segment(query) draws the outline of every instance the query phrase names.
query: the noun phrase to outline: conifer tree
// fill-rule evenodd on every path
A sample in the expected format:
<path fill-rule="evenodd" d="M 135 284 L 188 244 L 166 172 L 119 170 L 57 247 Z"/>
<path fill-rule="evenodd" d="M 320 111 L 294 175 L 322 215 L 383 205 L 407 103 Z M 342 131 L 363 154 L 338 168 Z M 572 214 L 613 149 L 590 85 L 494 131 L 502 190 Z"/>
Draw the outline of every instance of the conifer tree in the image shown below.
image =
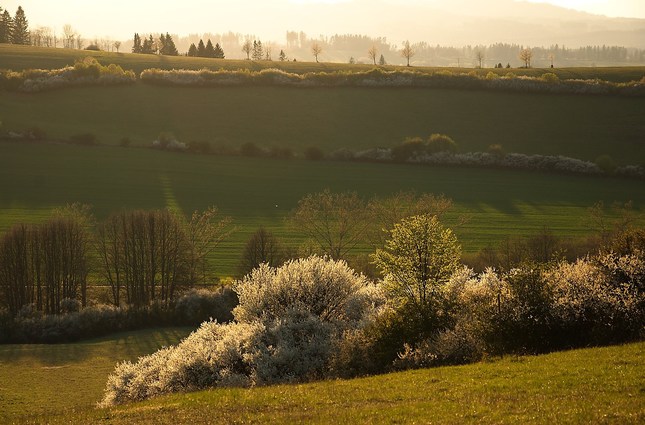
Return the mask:
<path fill-rule="evenodd" d="M 142 53 L 142 44 L 141 39 L 138 33 L 135 33 L 134 36 L 133 42 L 132 53 Z"/>
<path fill-rule="evenodd" d="M 256 41 L 254 40 L 253 44 L 252 59 L 255 60 L 262 60 L 264 55 L 264 49 L 260 40 Z"/>
<path fill-rule="evenodd" d="M 173 40 L 169 33 L 166 33 L 165 37 L 163 34 L 160 36 L 161 44 L 160 50 L 160 54 L 165 55 L 174 56 L 178 56 L 179 53 Z"/>
<path fill-rule="evenodd" d="M 206 49 L 204 42 L 200 39 L 197 49 L 197 56 L 201 57 L 205 57 Z"/>
<path fill-rule="evenodd" d="M 215 52 L 214 46 L 213 45 L 210 39 L 207 42 L 205 49 L 204 57 L 210 58 L 214 58 Z"/>
<path fill-rule="evenodd" d="M 7 10 L 3 10 L 5 11 L 0 16 L 0 43 L 10 43 L 12 38 L 12 31 L 13 21 L 10 14 Z"/>
<path fill-rule="evenodd" d="M 13 24 L 11 42 L 15 44 L 25 45 L 30 44 L 30 34 L 28 26 L 28 22 L 23 9 L 20 5 L 16 12 L 13 20 Z"/>
<path fill-rule="evenodd" d="M 225 58 L 225 55 L 223 50 L 219 43 L 216 43 L 214 50 L 214 58 L 223 59 Z"/>
<path fill-rule="evenodd" d="M 188 56 L 191 57 L 197 57 L 198 53 L 197 48 L 194 43 L 192 43 L 189 48 L 188 52 Z"/>

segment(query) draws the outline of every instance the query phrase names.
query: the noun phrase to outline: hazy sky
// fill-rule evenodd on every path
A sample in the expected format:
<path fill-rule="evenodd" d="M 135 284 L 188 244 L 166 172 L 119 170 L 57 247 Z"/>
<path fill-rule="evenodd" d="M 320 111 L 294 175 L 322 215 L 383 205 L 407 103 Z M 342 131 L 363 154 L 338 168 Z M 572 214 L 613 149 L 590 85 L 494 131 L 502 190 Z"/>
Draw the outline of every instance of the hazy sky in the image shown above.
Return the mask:
<path fill-rule="evenodd" d="M 31 26 L 49 26 L 60 32 L 64 24 L 69 23 L 86 38 L 130 39 L 133 33 L 168 32 L 181 35 L 211 33 L 235 32 L 255 35 L 264 40 L 283 42 L 286 30 L 304 31 L 310 36 L 341 34 L 363 34 L 371 36 L 384 36 L 396 42 L 416 36 L 407 32 L 402 20 L 390 20 L 382 5 L 375 7 L 380 1 L 398 9 L 410 4 L 423 4 L 436 8 L 456 10 L 473 14 L 484 11 L 488 15 L 506 9 L 503 3 L 515 0 L 196 0 L 189 1 L 165 0 L 66 0 L 62 1 L 42 0 L 0 0 L 0 6 L 14 14 L 19 4 L 24 8 Z M 533 2 L 546 2 L 566 7 L 604 15 L 645 18 L 645 0 L 529 0 Z M 346 3 L 350 16 L 337 16 L 334 3 Z M 423 16 L 409 16 L 410 25 L 423 26 Z"/>

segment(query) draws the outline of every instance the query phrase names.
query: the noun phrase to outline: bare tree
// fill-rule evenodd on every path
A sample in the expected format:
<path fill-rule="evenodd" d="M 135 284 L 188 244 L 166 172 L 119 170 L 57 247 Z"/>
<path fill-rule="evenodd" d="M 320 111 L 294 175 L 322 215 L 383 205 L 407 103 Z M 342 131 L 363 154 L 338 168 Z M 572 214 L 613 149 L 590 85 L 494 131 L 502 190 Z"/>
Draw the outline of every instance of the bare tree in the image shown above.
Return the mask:
<path fill-rule="evenodd" d="M 279 241 L 274 234 L 261 227 L 251 237 L 247 242 L 239 266 L 239 274 L 246 275 L 261 264 L 265 263 L 272 267 L 278 267 L 284 262 L 285 258 L 283 250 Z"/>
<path fill-rule="evenodd" d="M 376 60 L 378 52 L 377 46 L 373 45 L 368 49 L 368 56 L 373 60 L 373 64 L 376 65 Z"/>
<path fill-rule="evenodd" d="M 247 60 L 250 60 L 250 55 L 253 49 L 253 45 L 250 39 L 246 39 L 242 46 L 242 50 L 247 56 Z"/>
<path fill-rule="evenodd" d="M 437 216 L 439 219 L 443 219 L 447 212 L 451 210 L 453 206 L 452 200 L 442 195 L 426 194 L 418 195 L 413 191 L 402 191 L 385 198 L 375 198 L 370 201 L 368 205 L 368 213 L 370 225 L 367 236 L 370 243 L 375 247 L 379 247 L 383 246 L 388 235 L 387 230 L 393 228 L 395 224 L 406 218 L 417 215 L 429 214 Z M 456 223 L 449 223 L 455 227 L 467 221 L 466 217 L 460 217 Z"/>
<path fill-rule="evenodd" d="M 551 52 L 548 56 L 548 57 L 550 61 L 550 67 L 553 68 L 554 68 L 554 63 L 555 55 L 552 53 Z"/>
<path fill-rule="evenodd" d="M 409 41 L 406 41 L 402 50 L 401 49 L 401 54 L 407 61 L 407 65 L 409 68 L 411 58 L 415 56 L 416 53 L 412 47 Z"/>
<path fill-rule="evenodd" d="M 482 64 L 485 57 L 484 53 L 480 50 L 478 50 L 475 55 L 476 59 L 478 62 L 478 67 L 481 68 L 482 68 Z"/>
<path fill-rule="evenodd" d="M 520 51 L 519 58 L 524 62 L 525 68 L 530 68 L 531 66 L 531 62 L 533 54 L 532 50 L 529 48 L 525 48 Z"/>
<path fill-rule="evenodd" d="M 122 43 L 120 42 L 122 41 L 115 41 L 113 45 L 117 52 L 118 54 L 119 52 L 119 50 Z"/>
<path fill-rule="evenodd" d="M 369 222 L 366 218 L 366 208 L 365 203 L 355 192 L 333 193 L 328 190 L 321 192 L 307 195 L 299 201 L 298 205 L 291 215 L 291 222 L 297 230 L 305 234 L 321 253 L 336 259 L 344 258 L 351 250 L 357 246 L 364 237 Z"/>
<path fill-rule="evenodd" d="M 76 32 L 70 24 L 65 24 L 63 27 L 63 47 L 71 49 L 74 48 L 76 38 L 77 34 Z"/>
<path fill-rule="evenodd" d="M 317 63 L 319 62 L 318 58 L 320 54 L 321 54 L 323 50 L 319 43 L 316 41 L 314 41 L 311 47 L 311 51 Z"/>

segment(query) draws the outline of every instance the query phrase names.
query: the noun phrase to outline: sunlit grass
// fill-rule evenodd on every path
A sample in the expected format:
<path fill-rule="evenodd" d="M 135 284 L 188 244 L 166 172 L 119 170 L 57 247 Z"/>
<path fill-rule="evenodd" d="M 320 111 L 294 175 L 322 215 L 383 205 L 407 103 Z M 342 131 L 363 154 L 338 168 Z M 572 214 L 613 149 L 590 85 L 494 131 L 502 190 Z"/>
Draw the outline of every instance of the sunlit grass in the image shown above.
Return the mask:
<path fill-rule="evenodd" d="M 303 195 L 328 188 L 334 191 L 354 190 L 366 198 L 391 195 L 401 190 L 444 194 L 455 201 L 454 211 L 447 219 L 448 226 L 454 224 L 458 215 L 467 214 L 470 219 L 468 223 L 455 229 L 466 253 L 472 253 L 509 235 L 529 235 L 548 227 L 563 238 L 590 234 L 587 208 L 600 200 L 606 203 L 634 201 L 634 211 L 642 216 L 645 205 L 645 187 L 640 181 L 537 173 L 519 171 L 323 161 L 281 160 L 169 153 L 145 149 L 129 149 L 105 147 L 88 148 L 64 145 L 24 145 L 0 142 L 0 231 L 15 223 L 45 219 L 51 207 L 77 202 L 91 204 L 98 219 L 124 208 L 177 208 L 185 213 L 215 205 L 225 214 L 233 217 L 238 230 L 217 251 L 214 262 L 218 275 L 234 275 L 245 241 L 262 225 L 295 246 L 301 241 L 296 231 L 288 226 L 285 219 Z"/>
<path fill-rule="evenodd" d="M 507 357 L 473 365 L 412 371 L 352 380 L 328 381 L 302 385 L 284 385 L 251 389 L 221 389 L 162 397 L 148 402 L 128 404 L 114 409 L 95 410 L 85 404 L 72 411 L 57 414 L 54 410 L 29 419 L 35 423 L 102 423 L 119 424 L 152 423 L 164 424 L 193 423 L 445 423 L 453 424 L 472 423 L 588 424 L 595 423 L 637 424 L 645 421 L 645 394 L 643 386 L 645 375 L 645 342 L 615 347 L 586 349 L 532 357 Z M 14 419 L 23 420 L 26 416 L 16 415 Z"/>
<path fill-rule="evenodd" d="M 92 408 L 101 398 L 108 374 L 112 372 L 117 362 L 125 360 L 135 360 L 140 356 L 152 353 L 162 346 L 174 344 L 191 330 L 187 328 L 167 328 L 163 329 L 130 332 L 78 343 L 53 345 L 0 345 L 0 423 L 8 423 L 16 418 L 37 415 L 47 417 L 50 413 L 79 408 Z"/>

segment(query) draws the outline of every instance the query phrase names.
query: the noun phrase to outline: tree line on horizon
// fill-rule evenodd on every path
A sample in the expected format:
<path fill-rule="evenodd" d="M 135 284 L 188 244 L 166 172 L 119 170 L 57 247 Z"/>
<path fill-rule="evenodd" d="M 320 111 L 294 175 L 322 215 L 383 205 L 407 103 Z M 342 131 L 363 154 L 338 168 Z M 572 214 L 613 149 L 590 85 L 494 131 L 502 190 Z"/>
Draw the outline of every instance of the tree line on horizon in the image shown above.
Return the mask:
<path fill-rule="evenodd" d="M 403 57 L 408 65 L 429 66 L 477 67 L 482 68 L 498 67 L 501 63 L 504 67 L 594 66 L 606 64 L 645 64 L 645 49 L 603 45 L 593 45 L 571 48 L 557 44 L 546 47 L 534 47 L 505 43 L 485 45 L 471 45 L 458 47 L 435 45 L 428 42 L 405 42 L 400 46 L 392 43 L 384 37 L 373 37 L 357 34 L 340 34 L 311 38 L 304 31 L 286 31 L 286 44 L 272 43 L 263 43 L 253 35 L 230 32 L 220 34 L 206 33 L 200 36 L 193 34 L 184 37 L 160 33 L 144 39 L 135 37 L 127 41 L 104 39 L 86 39 L 69 24 L 64 25 L 60 34 L 50 27 L 44 26 L 30 28 L 23 8 L 19 6 L 14 17 L 0 6 L 0 43 L 29 44 L 39 47 L 58 47 L 119 52 L 121 46 L 136 53 L 224 58 L 224 51 L 240 53 L 241 57 L 258 60 L 273 60 L 272 51 L 279 52 L 278 59 L 282 61 L 289 59 L 306 60 L 313 56 L 316 61 L 322 60 L 326 62 L 370 63 L 376 65 L 397 64 L 396 58 Z M 402 53 L 406 48 L 414 52 L 415 61 L 411 63 L 409 57 Z M 211 40 L 212 51 L 206 42 L 202 51 L 198 41 Z M 234 59 L 235 54 L 228 57 Z"/>

